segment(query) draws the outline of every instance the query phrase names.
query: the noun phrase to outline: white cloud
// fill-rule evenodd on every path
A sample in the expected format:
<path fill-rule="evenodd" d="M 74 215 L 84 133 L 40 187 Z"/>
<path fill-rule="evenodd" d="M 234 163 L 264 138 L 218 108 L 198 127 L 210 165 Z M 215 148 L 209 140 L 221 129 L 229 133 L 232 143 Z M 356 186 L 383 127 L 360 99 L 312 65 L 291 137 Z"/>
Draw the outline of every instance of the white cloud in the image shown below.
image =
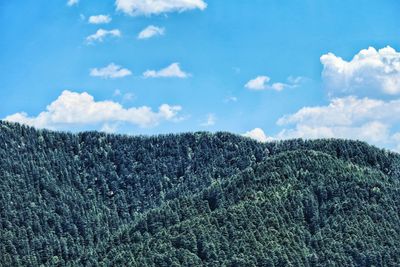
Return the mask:
<path fill-rule="evenodd" d="M 293 88 L 298 86 L 302 79 L 301 77 L 295 77 L 297 78 L 289 77 L 288 79 L 288 83 L 274 82 L 276 83 L 269 84 L 270 80 L 271 80 L 270 77 L 266 76 L 258 76 L 255 78 L 250 80 L 245 84 L 245 88 L 249 89 L 250 90 L 270 90 L 281 91 L 286 88 Z"/>
<path fill-rule="evenodd" d="M 266 89 L 266 82 L 267 84 L 270 80 L 271 79 L 267 76 L 257 76 L 257 77 L 247 82 L 245 86 L 246 88 L 254 90 L 262 90 Z"/>
<path fill-rule="evenodd" d="M 278 126 L 286 127 L 276 137 L 280 139 L 295 138 L 343 138 L 356 139 L 366 141 L 376 145 L 393 148 L 395 145 L 395 138 L 393 130 L 400 121 L 400 99 L 388 101 L 366 98 L 358 98 L 354 96 L 333 99 L 327 106 L 305 107 L 293 114 L 284 116 L 277 121 Z"/>
<path fill-rule="evenodd" d="M 153 14 L 157 15 L 158 14 L 170 12 L 181 12 L 189 10 L 197 9 L 204 10 L 208 5 L 202 0 L 116 0 L 115 4 L 117 10 L 125 13 L 132 16 L 144 15 L 148 16 Z"/>
<path fill-rule="evenodd" d="M 131 71 L 127 69 L 113 63 L 112 63 L 107 66 L 102 68 L 94 68 L 90 70 L 90 76 L 105 78 L 120 78 L 131 75 L 132 73 Z"/>
<path fill-rule="evenodd" d="M 112 18 L 108 15 L 96 15 L 94 16 L 90 16 L 88 20 L 89 23 L 94 24 L 106 24 L 111 22 Z"/>
<path fill-rule="evenodd" d="M 266 142 L 275 140 L 271 137 L 268 137 L 261 128 L 256 128 L 243 134 L 243 136 L 248 137 L 252 139 L 256 140 L 260 142 Z"/>
<path fill-rule="evenodd" d="M 323 55 L 320 59 L 323 66 L 322 78 L 330 96 L 335 96 L 328 105 L 309 107 L 304 107 L 294 113 L 281 117 L 276 123 L 283 128 L 275 137 L 279 139 L 298 138 L 342 138 L 363 140 L 378 146 L 400 151 L 399 141 L 400 137 L 399 127 L 400 119 L 400 98 L 389 100 L 388 95 L 393 96 L 400 93 L 400 54 L 389 46 L 378 50 L 372 47 L 360 51 L 349 62 L 331 53 Z M 383 100 L 376 97 L 386 95 Z M 255 84 L 262 88 L 262 82 Z M 265 83 L 269 82 L 268 78 Z"/>
<path fill-rule="evenodd" d="M 140 39 L 146 39 L 159 35 L 164 35 L 165 33 L 165 28 L 158 27 L 156 26 L 150 25 L 144 29 L 139 33 L 137 38 Z"/>
<path fill-rule="evenodd" d="M 146 78 L 150 78 L 169 77 L 186 78 L 191 75 L 181 70 L 180 67 L 179 63 L 172 63 L 172 64 L 165 68 L 158 71 L 154 70 L 148 70 L 143 73 L 143 76 Z"/>
<path fill-rule="evenodd" d="M 46 110 L 42 112 L 36 117 L 29 117 L 26 113 L 22 112 L 7 116 L 4 120 L 22 123 L 39 128 L 60 129 L 66 126 L 86 126 L 102 124 L 104 130 L 112 130 L 117 123 L 127 123 L 132 125 L 136 125 L 140 127 L 150 127 L 155 126 L 164 121 L 178 121 L 182 119 L 178 115 L 182 108 L 179 106 L 171 106 L 167 104 L 160 105 L 157 112 L 146 106 L 125 108 L 120 104 L 112 101 L 96 101 L 92 96 L 87 93 L 78 93 L 65 90 L 57 99 L 47 106 Z"/>
<path fill-rule="evenodd" d="M 122 94 L 121 90 L 117 89 L 116 89 L 113 94 L 113 97 L 119 97 L 123 100 L 121 101 L 130 101 L 134 100 L 136 96 L 134 95 L 136 94 L 130 93 L 126 93 Z"/>
<path fill-rule="evenodd" d="M 67 5 L 70 6 L 77 5 L 79 2 L 79 0 L 68 0 Z"/>
<path fill-rule="evenodd" d="M 135 95 L 132 93 L 125 93 L 122 98 L 123 101 L 131 101 L 135 99 Z"/>
<path fill-rule="evenodd" d="M 332 100 L 328 106 L 308 107 L 304 107 L 294 114 L 282 117 L 278 121 L 278 125 L 282 125 L 294 123 L 306 123 L 310 125 L 323 125 L 328 126 L 341 125 L 346 126 L 353 125 L 364 121 L 373 120 L 400 121 L 400 99 L 398 100 L 385 101 L 381 100 L 366 98 L 359 98 L 352 96 L 341 98 L 336 98 Z"/>
<path fill-rule="evenodd" d="M 118 130 L 118 125 L 119 127 L 118 123 L 106 123 L 101 127 L 100 131 L 108 133 L 116 133 Z"/>
<path fill-rule="evenodd" d="M 216 116 L 213 114 L 208 114 L 206 119 L 202 124 L 201 122 L 200 126 L 205 127 L 207 127 L 215 125 L 216 121 Z"/>
<path fill-rule="evenodd" d="M 352 61 L 347 61 L 331 53 L 326 54 L 321 56 L 320 60 L 323 65 L 322 77 L 327 88 L 331 94 L 341 93 L 348 94 L 352 94 L 359 93 L 365 95 L 372 92 L 378 92 L 390 95 L 400 94 L 400 53 L 396 51 L 392 48 L 388 46 L 378 50 L 372 47 L 362 50 L 353 57 Z"/>
<path fill-rule="evenodd" d="M 107 36 L 120 37 L 121 35 L 121 34 L 120 30 L 116 29 L 110 30 L 99 29 L 93 34 L 88 36 L 86 39 L 88 43 L 93 43 L 91 42 L 97 41 L 102 42 Z"/>

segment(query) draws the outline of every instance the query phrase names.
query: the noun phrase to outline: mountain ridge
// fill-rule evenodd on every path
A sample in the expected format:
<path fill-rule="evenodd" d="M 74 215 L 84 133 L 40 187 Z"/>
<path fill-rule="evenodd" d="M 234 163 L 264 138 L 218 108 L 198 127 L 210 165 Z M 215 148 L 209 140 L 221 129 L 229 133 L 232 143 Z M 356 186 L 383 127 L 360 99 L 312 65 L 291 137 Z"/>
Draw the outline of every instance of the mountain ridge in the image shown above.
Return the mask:
<path fill-rule="evenodd" d="M 399 245 L 395 239 L 398 226 L 397 196 L 400 159 L 398 154 L 370 146 L 364 142 L 334 139 L 324 140 L 291 140 L 268 143 L 261 143 L 233 134 L 221 132 L 213 134 L 205 132 L 163 135 L 147 137 L 133 137 L 92 132 L 74 134 L 53 132 L 0 121 L 0 154 L 3 159 L 0 166 L 1 214 L 0 234 L 1 251 L 0 266 L 107 266 L 111 265 L 150 266 L 282 266 L 291 264 L 297 266 L 369 266 L 399 262 L 397 255 Z M 352 248 L 347 250 L 330 247 L 328 242 L 314 240 L 317 235 L 330 237 L 337 244 L 346 241 L 344 227 L 351 222 L 355 226 L 354 234 L 365 249 Z M 365 230 L 350 213 L 344 218 L 334 212 L 355 211 L 358 219 L 379 229 L 389 241 L 380 246 L 378 241 L 384 241 L 379 235 L 362 237 Z M 375 220 L 377 206 L 386 212 L 382 218 L 386 227 L 381 227 Z M 282 215 L 270 220 L 263 218 L 277 208 Z M 242 241 L 238 243 L 233 239 L 225 239 L 218 232 L 230 233 Z M 271 232 L 264 230 L 277 223 L 286 226 Z M 332 255 L 314 247 L 315 242 L 320 242 Z M 280 244 L 286 238 L 292 248 L 288 250 Z M 334 227 L 341 234 L 337 237 L 326 225 Z M 328 197 L 336 194 L 331 188 L 339 192 L 335 203 Z M 255 238 L 241 239 L 236 234 L 242 233 Z M 205 236 L 201 234 L 200 229 L 213 231 Z M 299 242 L 307 237 L 311 242 Z M 281 249 L 278 254 L 272 244 Z M 274 202 L 277 206 L 271 206 L 267 200 Z M 222 215 L 232 219 L 228 222 Z M 245 224 L 254 225 L 246 229 Z"/>

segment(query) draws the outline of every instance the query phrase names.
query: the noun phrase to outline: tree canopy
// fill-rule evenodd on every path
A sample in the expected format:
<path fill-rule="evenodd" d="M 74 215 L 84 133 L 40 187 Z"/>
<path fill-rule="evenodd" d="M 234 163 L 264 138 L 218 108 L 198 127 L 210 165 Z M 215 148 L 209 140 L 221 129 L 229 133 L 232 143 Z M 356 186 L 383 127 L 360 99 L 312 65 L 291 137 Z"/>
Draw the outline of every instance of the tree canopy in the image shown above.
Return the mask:
<path fill-rule="evenodd" d="M 267 143 L 261 143 L 236 135 L 222 132 L 213 134 L 205 132 L 136 137 L 90 132 L 76 134 L 47 131 L 0 121 L 0 266 L 393 266 L 400 265 L 400 155 L 357 141 L 331 139 L 307 141 L 299 139 Z"/>

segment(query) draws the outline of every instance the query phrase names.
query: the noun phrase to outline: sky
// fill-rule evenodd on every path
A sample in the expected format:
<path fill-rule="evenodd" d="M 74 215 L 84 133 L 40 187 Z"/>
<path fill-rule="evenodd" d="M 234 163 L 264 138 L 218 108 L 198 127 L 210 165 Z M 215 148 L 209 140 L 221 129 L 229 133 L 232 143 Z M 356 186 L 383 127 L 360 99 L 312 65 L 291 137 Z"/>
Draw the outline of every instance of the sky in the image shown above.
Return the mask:
<path fill-rule="evenodd" d="M 247 136 L 263 142 L 293 138 L 346 138 L 364 140 L 374 145 L 400 152 L 400 19 L 398 15 L 400 4 L 399 0 L 329 0 L 251 0 L 245 1 L 173 0 L 15 0 L 0 2 L 0 115 L 1 119 L 53 130 L 76 132 L 90 130 L 137 135 L 146 135 L 200 131 L 227 131 Z"/>

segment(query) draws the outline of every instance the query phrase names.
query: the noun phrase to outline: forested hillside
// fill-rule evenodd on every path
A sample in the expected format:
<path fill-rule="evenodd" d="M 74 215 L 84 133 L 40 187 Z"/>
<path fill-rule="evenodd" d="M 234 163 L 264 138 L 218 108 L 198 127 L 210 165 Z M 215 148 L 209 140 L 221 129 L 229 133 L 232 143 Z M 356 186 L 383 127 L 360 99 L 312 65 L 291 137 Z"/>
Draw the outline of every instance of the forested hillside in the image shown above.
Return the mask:
<path fill-rule="evenodd" d="M 317 140 L 313 141 L 293 140 L 261 144 L 252 140 L 228 133 L 209 134 L 204 132 L 146 137 L 133 137 L 93 132 L 76 134 L 52 132 L 0 121 L 0 266 L 335 266 L 400 266 L 400 155 L 370 146 L 364 142 L 341 140 Z"/>

